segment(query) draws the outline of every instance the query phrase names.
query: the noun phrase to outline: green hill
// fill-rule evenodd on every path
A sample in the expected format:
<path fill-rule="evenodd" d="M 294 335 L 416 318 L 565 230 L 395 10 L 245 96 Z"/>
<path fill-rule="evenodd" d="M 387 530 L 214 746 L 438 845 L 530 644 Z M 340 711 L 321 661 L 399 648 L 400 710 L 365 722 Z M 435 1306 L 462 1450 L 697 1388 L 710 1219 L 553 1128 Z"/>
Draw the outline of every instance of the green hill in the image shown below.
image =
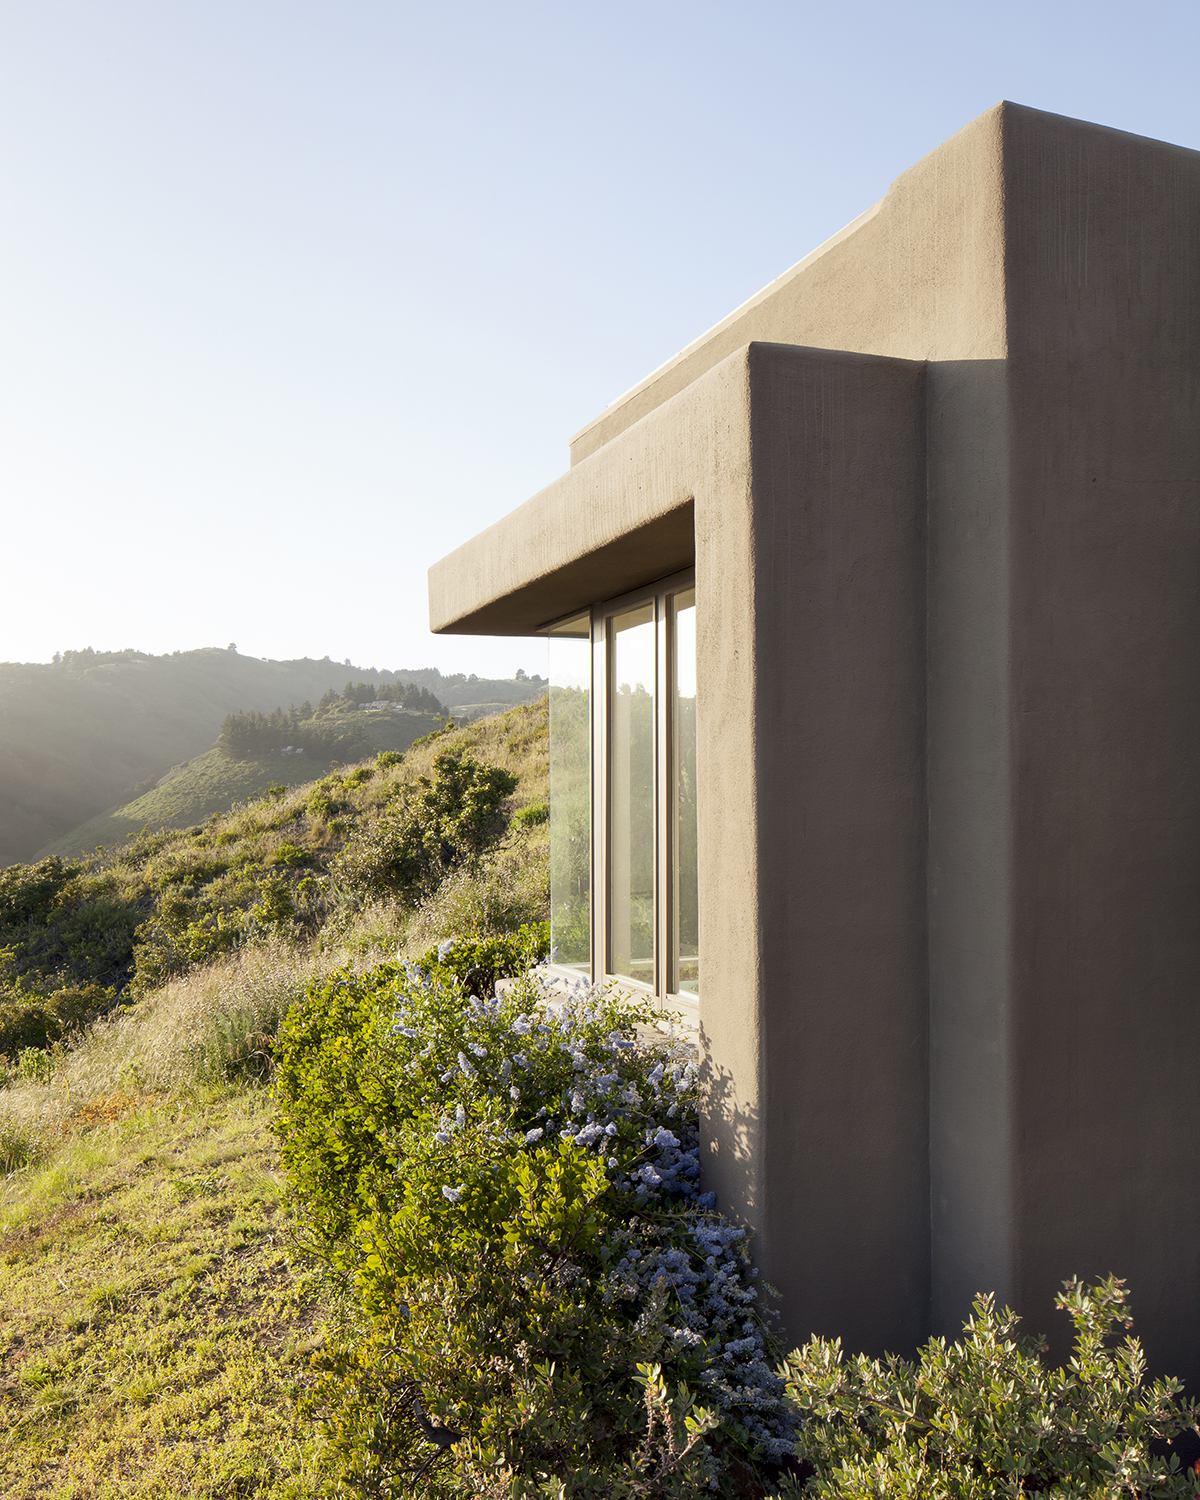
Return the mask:
<path fill-rule="evenodd" d="M 140 798 L 160 777 L 212 748 L 226 714 L 318 701 L 329 690 L 340 693 L 348 680 L 376 684 L 415 682 L 462 718 L 474 717 L 483 703 L 511 705 L 538 697 L 546 690 L 540 679 L 483 680 L 460 674 L 445 676 L 432 669 L 387 671 L 324 660 L 266 661 L 240 656 L 236 651 L 208 648 L 157 657 L 130 650 L 116 653 L 67 652 L 54 664 L 0 664 L 0 867 L 31 858 L 86 823 Z"/>
<path fill-rule="evenodd" d="M 39 850 L 38 859 L 55 854 L 67 858 L 120 844 L 147 827 L 185 828 L 204 821 L 213 814 L 228 812 L 235 804 L 262 796 L 272 786 L 296 787 L 324 775 L 340 762 L 337 757 L 267 754 L 236 759 L 214 748 L 169 770 L 153 788 L 125 804 L 87 821 Z M 442 727 L 443 721 L 434 715 L 374 711 L 345 715 L 324 722 L 345 725 L 357 747 L 373 750 L 407 750 L 414 741 Z"/>
<path fill-rule="evenodd" d="M 487 938 L 545 918 L 548 910 L 548 714 L 546 701 L 434 736 L 404 754 L 324 774 L 306 757 L 260 757 L 276 786 L 289 760 L 304 786 L 254 799 L 186 830 L 160 830 L 67 867 L 57 862 L 0 870 L 0 1495 L 22 1500 L 52 1495 L 136 1500 L 313 1499 L 340 1491 L 315 1415 L 305 1405 L 327 1337 L 330 1296 L 288 1213 L 269 1095 L 256 1085 L 270 1072 L 275 1030 L 291 1003 L 344 966 L 363 973 L 403 952 L 418 959 L 448 933 Z M 477 836 L 431 866 L 419 890 L 397 883 L 381 900 L 377 868 L 363 861 L 428 809 L 415 794 L 463 787 L 461 771 L 506 773 L 502 811 L 476 822 Z M 378 739 L 412 733 L 415 716 L 360 713 Z M 108 1018 L 44 1051 L 43 1046 L 100 1009 Z M 198 789 L 209 754 L 161 785 L 165 794 L 189 773 Z M 437 805 L 452 819 L 463 807 Z"/>

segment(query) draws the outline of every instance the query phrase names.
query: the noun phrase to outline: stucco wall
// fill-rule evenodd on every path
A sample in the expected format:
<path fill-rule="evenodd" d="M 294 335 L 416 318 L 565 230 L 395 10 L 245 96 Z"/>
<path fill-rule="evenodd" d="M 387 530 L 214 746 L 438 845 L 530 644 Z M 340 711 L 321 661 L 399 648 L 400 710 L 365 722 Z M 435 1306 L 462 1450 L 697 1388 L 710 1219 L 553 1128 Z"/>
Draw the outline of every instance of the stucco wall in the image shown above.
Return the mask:
<path fill-rule="evenodd" d="M 1004 299 L 1002 144 L 1004 118 L 1011 113 L 1041 115 L 1002 103 L 983 114 L 898 178 L 874 208 L 621 398 L 570 440 L 571 463 L 576 465 L 736 349 L 752 341 L 787 343 L 920 360 L 993 360 L 1005 357 L 1007 342 Z"/>
<path fill-rule="evenodd" d="M 1200 153 L 1054 117 L 1013 113 L 1005 128 L 1009 340 L 1012 843 L 1012 1113 L 1017 1303 L 1037 1321 L 1062 1275 L 1116 1272 L 1132 1285 L 1136 1322 L 1155 1367 L 1200 1380 L 1200 829 Z"/>
<path fill-rule="evenodd" d="M 925 503 L 924 367 L 917 363 L 758 344 L 749 347 L 751 479 L 745 506 L 697 504 L 697 599 L 703 601 L 700 671 L 701 930 L 705 965 L 700 1014 L 708 1063 L 707 1170 L 727 1206 L 744 1209 L 759 1228 L 761 1272 L 782 1291 L 785 1325 L 796 1339 L 818 1331 L 874 1353 L 915 1347 L 929 1327 L 928 1032 L 925 889 Z M 743 823 L 754 829 L 756 911 L 745 911 L 720 853 Z M 741 1158 L 725 1161 L 731 1123 L 745 1129 L 756 1174 L 756 1201 L 744 1205 Z M 729 1118 L 727 1100 L 742 1102 L 754 1076 L 753 1115 Z M 757 1056 L 745 1056 L 747 1035 L 756 1036 Z"/>
<path fill-rule="evenodd" d="M 1054 1334 L 1053 1293 L 1064 1276 L 1125 1275 L 1152 1365 L 1200 1380 L 1200 667 L 1200 157 L 1198 153 L 1005 104 L 981 117 L 899 179 L 877 207 L 579 433 L 564 478 L 430 571 L 433 628 L 522 632 L 696 560 L 700 675 L 702 1021 L 709 1062 L 708 1173 L 727 1207 L 756 1223 L 764 1271 L 784 1287 L 790 1332 L 835 1331 L 862 1347 L 911 1345 L 928 1328 L 952 1334 L 984 1288 Z"/>

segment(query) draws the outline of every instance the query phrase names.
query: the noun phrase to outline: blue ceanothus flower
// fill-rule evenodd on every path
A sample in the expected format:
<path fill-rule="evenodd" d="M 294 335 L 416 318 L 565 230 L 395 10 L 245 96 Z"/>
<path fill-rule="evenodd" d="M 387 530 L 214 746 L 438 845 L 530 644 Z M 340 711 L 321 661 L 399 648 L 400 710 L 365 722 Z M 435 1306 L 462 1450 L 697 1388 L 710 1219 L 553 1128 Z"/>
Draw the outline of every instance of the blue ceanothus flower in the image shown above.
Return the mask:
<path fill-rule="evenodd" d="M 715 1194 L 701 1193 L 697 1069 L 693 1047 L 675 1039 L 640 1048 L 630 1023 L 613 1027 L 613 1000 L 582 982 L 565 996 L 544 971 L 538 971 L 519 988 L 520 1010 L 502 997 L 463 997 L 455 1034 L 434 1047 L 440 1082 L 457 1102 L 452 1120 L 447 1108 L 431 1124 L 432 1141 L 445 1149 L 468 1122 L 496 1121 L 511 1151 L 555 1151 L 561 1142 L 599 1158 L 613 1191 L 629 1206 L 605 1242 L 599 1293 L 606 1305 L 628 1309 L 642 1321 L 659 1320 L 667 1348 L 692 1363 L 708 1404 L 741 1429 L 755 1455 L 775 1461 L 793 1452 L 793 1424 L 784 1404 L 783 1384 L 772 1368 L 766 1326 L 759 1304 L 746 1231 L 715 1213 Z M 403 1005 L 394 1015 L 393 1034 L 397 1039 L 413 1036 Z M 449 1181 L 440 1190 L 448 1206 L 458 1206 L 463 1186 Z M 426 975 L 409 967 L 406 977 L 415 990 L 428 983 Z"/>

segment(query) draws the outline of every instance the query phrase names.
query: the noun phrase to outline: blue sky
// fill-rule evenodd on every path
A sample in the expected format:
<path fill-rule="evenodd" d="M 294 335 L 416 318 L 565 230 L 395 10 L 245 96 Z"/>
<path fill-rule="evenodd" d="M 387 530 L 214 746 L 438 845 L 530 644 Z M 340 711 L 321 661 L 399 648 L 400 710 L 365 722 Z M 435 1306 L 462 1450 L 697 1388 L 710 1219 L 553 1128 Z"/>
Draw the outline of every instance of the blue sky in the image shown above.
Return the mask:
<path fill-rule="evenodd" d="M 428 636 L 424 573 L 430 563 L 550 481 L 567 466 L 567 439 L 616 396 L 883 195 L 893 177 L 1001 98 L 1200 148 L 1200 8 L 1195 4 L 675 4 L 412 4 L 335 0 L 0 0 L 0 585 L 0 660 L 47 660 L 55 649 L 136 647 L 157 652 L 235 641 L 246 655 L 351 657 L 357 664 L 502 674 L 543 669 L 544 648 L 529 642 Z"/>

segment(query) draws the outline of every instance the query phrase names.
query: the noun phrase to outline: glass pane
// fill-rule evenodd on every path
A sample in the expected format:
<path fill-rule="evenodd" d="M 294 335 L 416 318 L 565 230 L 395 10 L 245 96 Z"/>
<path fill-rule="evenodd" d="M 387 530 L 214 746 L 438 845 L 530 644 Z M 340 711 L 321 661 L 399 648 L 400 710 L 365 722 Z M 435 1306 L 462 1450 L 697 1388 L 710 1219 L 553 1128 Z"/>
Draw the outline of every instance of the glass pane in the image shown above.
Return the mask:
<path fill-rule="evenodd" d="M 591 958 L 590 723 L 589 717 L 591 648 L 589 616 L 585 613 L 549 631 L 551 946 L 555 951 L 555 962 L 590 973 Z"/>
<path fill-rule="evenodd" d="M 670 602 L 673 677 L 672 716 L 672 802 L 673 978 L 675 993 L 698 995 L 699 988 L 698 896 L 696 765 L 696 660 L 695 589 L 674 595 Z"/>
<path fill-rule="evenodd" d="M 655 634 L 653 605 L 647 605 L 613 618 L 610 623 L 609 852 L 610 972 L 654 986 L 655 747 L 654 738 Z"/>

